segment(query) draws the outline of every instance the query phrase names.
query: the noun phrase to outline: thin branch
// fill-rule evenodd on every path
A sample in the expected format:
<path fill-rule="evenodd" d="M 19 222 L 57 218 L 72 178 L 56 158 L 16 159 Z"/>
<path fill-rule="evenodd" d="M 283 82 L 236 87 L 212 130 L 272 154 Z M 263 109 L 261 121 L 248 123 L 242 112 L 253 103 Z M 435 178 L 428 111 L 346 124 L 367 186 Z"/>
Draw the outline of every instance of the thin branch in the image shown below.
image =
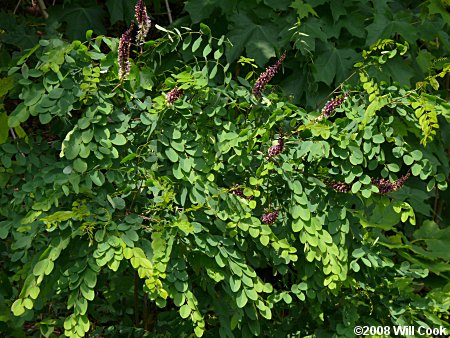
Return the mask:
<path fill-rule="evenodd" d="M 170 24 L 172 24 L 173 20 L 172 18 L 171 11 L 168 0 L 165 0 L 165 4 L 167 9 L 167 12 Z"/>
<path fill-rule="evenodd" d="M 46 6 L 44 2 L 44 0 L 37 0 L 38 4 L 39 7 L 42 14 L 44 18 L 44 19 L 48 19 L 49 16 L 47 10 Z"/>
<path fill-rule="evenodd" d="M 10 128 L 10 131 L 14 141 L 15 139 L 16 141 L 16 136 L 13 128 Z"/>
<path fill-rule="evenodd" d="M 19 6 L 20 6 L 22 0 L 19 0 L 16 5 L 15 10 L 14 8 L 13 14 L 16 14 L 16 10 L 17 11 Z"/>

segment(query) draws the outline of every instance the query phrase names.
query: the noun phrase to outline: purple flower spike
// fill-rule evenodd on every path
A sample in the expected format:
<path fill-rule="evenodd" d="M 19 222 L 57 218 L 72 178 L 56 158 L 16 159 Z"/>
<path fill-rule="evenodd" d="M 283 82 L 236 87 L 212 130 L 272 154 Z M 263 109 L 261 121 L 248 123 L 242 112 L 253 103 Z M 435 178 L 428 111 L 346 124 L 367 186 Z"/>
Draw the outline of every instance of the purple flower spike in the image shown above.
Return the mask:
<path fill-rule="evenodd" d="M 260 75 L 255 84 L 252 91 L 255 97 L 260 98 L 265 87 L 277 73 L 280 67 L 286 56 L 286 52 L 284 52 L 278 61 L 273 65 L 269 67 Z"/>
<path fill-rule="evenodd" d="M 145 42 L 145 37 L 146 37 L 151 26 L 151 21 L 147 13 L 147 10 L 143 0 L 138 0 L 135 7 L 135 17 L 137 21 L 139 29 L 136 39 L 137 43 L 141 44 Z"/>
<path fill-rule="evenodd" d="M 378 187 L 380 195 L 381 194 L 386 194 L 390 192 L 398 190 L 403 186 L 410 175 L 409 171 L 407 174 L 401 177 L 397 180 L 393 182 L 388 181 L 390 180 L 372 178 L 372 184 L 376 185 Z"/>
<path fill-rule="evenodd" d="M 262 223 L 266 224 L 271 225 L 277 220 L 279 212 L 277 211 L 279 210 L 274 210 L 276 211 L 268 212 L 262 215 L 261 219 Z"/>
<path fill-rule="evenodd" d="M 284 151 L 284 137 L 283 132 L 280 132 L 280 137 L 278 141 L 278 144 L 272 146 L 268 149 L 268 153 L 267 157 L 270 158 L 277 156 Z"/>
<path fill-rule="evenodd" d="M 239 184 L 235 184 L 233 190 L 231 190 L 231 193 L 241 198 L 247 199 L 248 200 L 252 200 L 253 198 L 253 196 L 245 196 L 242 188 L 239 187 Z"/>
<path fill-rule="evenodd" d="M 167 93 L 166 97 L 166 101 L 170 104 L 172 104 L 179 98 L 183 95 L 183 90 L 179 89 L 176 87 L 175 86 L 172 90 Z"/>
<path fill-rule="evenodd" d="M 343 182 L 332 181 L 328 183 L 328 186 L 332 188 L 334 190 L 339 192 L 343 192 L 345 193 L 350 191 L 351 189 L 350 185 Z"/>
<path fill-rule="evenodd" d="M 328 101 L 323 108 L 320 115 L 316 118 L 316 122 L 318 122 L 328 117 L 333 113 L 335 109 L 341 105 L 348 96 L 347 92 L 345 95 L 339 96 Z"/>
<path fill-rule="evenodd" d="M 119 73 L 119 79 L 122 80 L 126 78 L 130 71 L 130 66 L 129 59 L 131 44 L 132 32 L 134 25 L 133 22 L 127 31 L 123 33 L 119 41 L 118 55 Z"/>

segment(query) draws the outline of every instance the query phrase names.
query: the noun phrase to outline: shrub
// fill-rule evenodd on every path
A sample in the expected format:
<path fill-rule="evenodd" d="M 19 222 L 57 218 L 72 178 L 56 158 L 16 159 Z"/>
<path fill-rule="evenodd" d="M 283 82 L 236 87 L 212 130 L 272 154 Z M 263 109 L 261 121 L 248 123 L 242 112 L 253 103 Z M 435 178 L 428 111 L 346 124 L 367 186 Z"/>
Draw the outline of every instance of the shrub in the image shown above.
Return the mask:
<path fill-rule="evenodd" d="M 446 188 L 449 171 L 440 125 L 448 131 L 449 105 L 429 88 L 450 70 L 448 63 L 414 89 L 375 80 L 374 73 L 407 51 L 408 45 L 390 40 L 381 41 L 363 54 L 363 62 L 356 65 L 357 86 L 342 83 L 321 111 L 308 111 L 284 98 L 267 80 L 255 97 L 252 83 L 231 73 L 223 56 L 228 40 L 214 37 L 206 24 L 199 31 L 159 28 L 166 36 L 134 46 L 131 30 L 120 39 L 87 34 L 87 42 L 65 42 L 59 39 L 43 40 L 14 59 L 14 65 L 1 79 L 2 112 L 0 166 L 0 233 L 3 264 L 0 316 L 4 330 L 18 336 L 63 334 L 77 338 L 89 333 L 107 336 L 127 335 L 212 336 L 292 335 L 352 336 L 355 324 L 448 326 L 449 288 L 448 220 L 442 219 L 438 191 Z"/>

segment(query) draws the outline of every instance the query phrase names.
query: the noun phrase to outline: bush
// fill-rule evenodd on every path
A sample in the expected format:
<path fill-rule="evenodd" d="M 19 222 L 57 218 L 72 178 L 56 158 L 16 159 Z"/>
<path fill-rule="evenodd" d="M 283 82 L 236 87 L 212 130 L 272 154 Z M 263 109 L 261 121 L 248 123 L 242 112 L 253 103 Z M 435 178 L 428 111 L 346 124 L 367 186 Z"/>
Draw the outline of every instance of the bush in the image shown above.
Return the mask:
<path fill-rule="evenodd" d="M 14 65 L 1 79 L 0 184 L 0 229 L 2 265 L 0 328 L 14 336 L 64 335 L 82 338 L 87 333 L 105 336 L 127 335 L 206 336 L 261 335 L 283 337 L 288 335 L 353 336 L 354 325 L 441 325 L 448 328 L 449 292 L 448 218 L 442 216 L 448 206 L 439 198 L 447 186 L 449 170 L 444 133 L 448 133 L 449 105 L 435 93 L 440 80 L 450 71 L 449 63 L 443 64 L 413 89 L 377 80 L 377 72 L 383 72 L 392 60 L 401 60 L 409 45 L 393 40 L 380 40 L 361 55 L 362 62 L 356 65 L 355 87 L 343 82 L 320 111 L 309 111 L 290 102 L 269 81 L 284 66 L 277 60 L 258 78 L 232 76 L 224 55 L 229 42 L 225 37 L 215 38 L 203 23 L 198 31 L 157 27 L 165 37 L 136 45 L 131 28 L 120 39 L 87 34 L 87 42 L 47 39 L 13 59 Z M 240 58 L 243 63 L 253 65 L 250 59 Z"/>

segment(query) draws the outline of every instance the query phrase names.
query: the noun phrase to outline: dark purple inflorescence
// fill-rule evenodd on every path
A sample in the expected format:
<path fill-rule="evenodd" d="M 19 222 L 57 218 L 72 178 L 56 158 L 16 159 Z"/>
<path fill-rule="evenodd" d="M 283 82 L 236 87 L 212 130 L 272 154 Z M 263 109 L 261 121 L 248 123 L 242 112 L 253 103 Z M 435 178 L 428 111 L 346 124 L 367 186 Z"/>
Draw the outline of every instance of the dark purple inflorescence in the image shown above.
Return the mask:
<path fill-rule="evenodd" d="M 347 192 L 351 190 L 351 186 L 349 184 L 342 182 L 332 181 L 326 184 L 330 187 L 335 190 L 339 192 Z"/>
<path fill-rule="evenodd" d="M 277 156 L 284 150 L 284 137 L 283 132 L 280 132 L 280 136 L 277 144 L 272 146 L 268 149 L 268 153 L 267 157 L 270 158 Z"/>
<path fill-rule="evenodd" d="M 241 198 L 247 199 L 248 200 L 252 200 L 253 198 L 253 196 L 245 196 L 242 188 L 239 187 L 239 183 L 238 185 L 237 183 L 231 191 L 231 193 Z"/>
<path fill-rule="evenodd" d="M 269 225 L 273 224 L 277 219 L 279 213 L 278 210 L 273 210 L 275 211 L 265 213 L 262 215 L 261 220 L 264 224 L 268 224 Z"/>
<path fill-rule="evenodd" d="M 409 171 L 407 174 L 401 177 L 397 180 L 393 182 L 388 181 L 390 180 L 372 178 L 371 182 L 378 187 L 380 195 L 381 194 L 386 194 L 390 192 L 395 191 L 399 189 L 403 186 L 410 175 Z"/>
<path fill-rule="evenodd" d="M 137 21 L 139 30 L 136 39 L 139 45 L 140 44 L 144 43 L 146 35 L 147 35 L 151 25 L 151 21 L 147 13 L 147 10 L 143 0 L 138 0 L 135 7 L 135 17 Z"/>
<path fill-rule="evenodd" d="M 323 119 L 328 117 L 333 113 L 335 109 L 341 105 L 348 96 L 347 92 L 346 94 L 336 97 L 328 101 L 323 108 L 320 115 L 316 118 L 316 122 L 323 120 Z"/>
<path fill-rule="evenodd" d="M 273 65 L 269 67 L 260 75 L 255 84 L 252 91 L 255 96 L 255 97 L 260 98 L 265 87 L 277 73 L 280 67 L 286 56 L 286 52 L 284 52 L 278 61 Z"/>
<path fill-rule="evenodd" d="M 123 33 L 119 41 L 118 55 L 119 73 L 119 79 L 121 80 L 126 78 L 130 71 L 130 65 L 129 60 L 132 36 L 133 26 L 133 22 L 127 31 Z"/>
<path fill-rule="evenodd" d="M 175 87 L 167 93 L 166 97 L 166 101 L 170 104 L 172 104 L 179 98 L 183 95 L 183 90 L 179 89 L 176 87 Z"/>

